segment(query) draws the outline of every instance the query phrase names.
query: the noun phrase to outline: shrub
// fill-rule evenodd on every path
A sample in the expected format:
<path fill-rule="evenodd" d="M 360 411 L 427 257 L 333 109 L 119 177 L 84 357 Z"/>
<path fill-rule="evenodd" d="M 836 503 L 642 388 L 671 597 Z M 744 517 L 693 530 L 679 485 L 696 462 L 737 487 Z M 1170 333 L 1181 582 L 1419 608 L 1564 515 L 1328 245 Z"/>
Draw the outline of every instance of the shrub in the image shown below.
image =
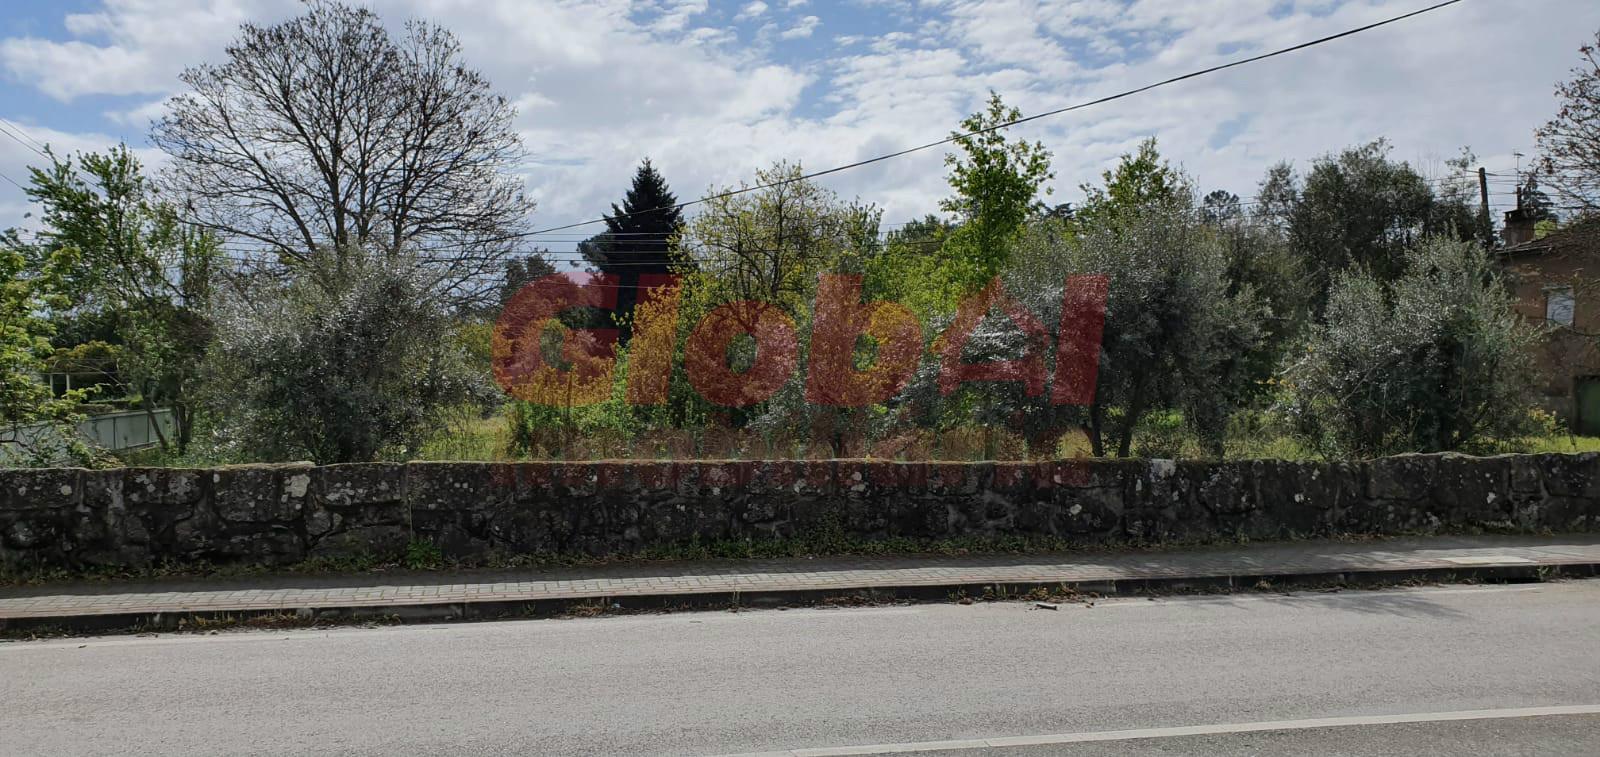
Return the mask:
<path fill-rule="evenodd" d="M 1403 452 L 1457 450 L 1480 437 L 1512 438 L 1527 431 L 1533 376 L 1529 352 L 1537 333 L 1512 312 L 1510 291 L 1500 282 L 1488 253 L 1473 243 L 1433 238 L 1406 255 L 1404 272 L 1389 286 L 1364 270 L 1338 276 L 1331 289 L 1325 323 L 1313 328 L 1304 353 L 1285 369 L 1286 394 L 1283 406 L 1299 436 L 1326 455 L 1375 455 Z"/>
<path fill-rule="evenodd" d="M 1176 410 L 1189 431 L 1219 456 L 1228 414 L 1248 400 L 1247 393 L 1231 389 L 1248 375 L 1241 367 L 1247 357 L 1267 347 L 1262 324 L 1273 312 L 1252 285 L 1228 281 L 1229 253 L 1217 234 L 1185 208 L 1149 205 L 1120 211 L 1115 225 L 1090 227 L 1072 235 L 1048 222 L 1035 225 L 1019 248 L 1006 275 L 1007 289 L 1041 318 L 1053 334 L 1060 317 L 1064 278 L 1071 273 L 1104 274 L 1109 282 L 1096 395 L 1085 417 L 1071 418 L 1038 400 L 1023 409 L 1024 416 L 1056 417 L 1055 424 L 1082 420 L 1096 455 L 1128 456 L 1146 413 Z"/>
<path fill-rule="evenodd" d="M 414 454 L 447 409 L 462 402 L 493 396 L 487 378 L 469 369 L 468 359 L 449 312 L 429 295 L 426 278 L 410 258 L 355 252 L 316 255 L 281 283 L 251 282 L 251 288 L 234 291 L 219 308 L 217 349 L 211 364 L 211 399 L 223 421 L 218 431 L 227 444 L 247 450 L 240 458 L 274 460 L 306 458 L 322 463 L 360 461 Z"/>

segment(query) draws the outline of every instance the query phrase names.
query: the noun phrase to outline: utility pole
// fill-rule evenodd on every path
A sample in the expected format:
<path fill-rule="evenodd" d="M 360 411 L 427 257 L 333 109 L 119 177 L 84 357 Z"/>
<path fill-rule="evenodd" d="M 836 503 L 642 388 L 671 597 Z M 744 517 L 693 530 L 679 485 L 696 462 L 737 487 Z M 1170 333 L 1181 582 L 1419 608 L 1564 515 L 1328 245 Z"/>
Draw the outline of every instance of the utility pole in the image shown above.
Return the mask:
<path fill-rule="evenodd" d="M 1478 176 L 1480 188 L 1481 208 L 1485 222 L 1490 222 L 1491 217 L 1489 206 L 1487 178 L 1487 173 L 1485 168 L 1481 166 L 1478 170 Z"/>

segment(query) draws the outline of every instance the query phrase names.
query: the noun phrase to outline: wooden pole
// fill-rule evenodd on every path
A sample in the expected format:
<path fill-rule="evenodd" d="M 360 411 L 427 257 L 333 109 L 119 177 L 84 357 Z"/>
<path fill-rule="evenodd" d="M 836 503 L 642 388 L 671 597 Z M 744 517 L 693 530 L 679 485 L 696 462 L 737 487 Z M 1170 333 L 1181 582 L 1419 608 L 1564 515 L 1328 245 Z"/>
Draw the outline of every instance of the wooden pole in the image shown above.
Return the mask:
<path fill-rule="evenodd" d="M 1489 206 L 1487 176 L 1487 172 L 1483 166 L 1478 169 L 1482 213 L 1486 222 L 1491 219 Z"/>

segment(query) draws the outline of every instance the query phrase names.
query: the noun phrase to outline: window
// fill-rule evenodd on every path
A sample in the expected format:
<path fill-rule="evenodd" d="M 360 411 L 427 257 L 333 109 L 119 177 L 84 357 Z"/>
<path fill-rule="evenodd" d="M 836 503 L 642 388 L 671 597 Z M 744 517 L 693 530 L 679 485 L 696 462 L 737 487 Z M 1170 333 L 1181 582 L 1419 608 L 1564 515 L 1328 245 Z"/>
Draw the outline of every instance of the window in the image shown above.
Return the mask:
<path fill-rule="evenodd" d="M 1572 326 L 1574 322 L 1574 312 L 1575 304 L 1573 291 L 1572 287 L 1552 287 L 1545 290 L 1546 300 L 1546 320 L 1552 324 L 1563 326 Z"/>

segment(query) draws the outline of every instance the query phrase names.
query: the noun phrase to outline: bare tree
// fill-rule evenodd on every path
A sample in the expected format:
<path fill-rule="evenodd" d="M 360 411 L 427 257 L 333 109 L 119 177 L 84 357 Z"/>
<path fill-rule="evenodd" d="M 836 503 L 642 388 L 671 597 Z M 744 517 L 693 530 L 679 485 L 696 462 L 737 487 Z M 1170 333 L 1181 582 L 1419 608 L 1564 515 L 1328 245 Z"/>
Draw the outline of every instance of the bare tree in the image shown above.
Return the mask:
<path fill-rule="evenodd" d="M 1588 213 L 1600 210 L 1600 56 L 1600 32 L 1596 32 L 1596 43 L 1583 45 L 1579 50 L 1583 62 L 1572 70 L 1572 80 L 1557 84 L 1556 93 L 1562 102 L 1556 117 L 1535 132 L 1541 154 L 1540 167 L 1545 175 L 1543 182 L 1572 210 Z"/>
<path fill-rule="evenodd" d="M 387 256 L 414 254 L 434 279 L 435 292 L 459 301 L 492 296 L 495 280 L 533 206 L 513 172 L 525 155 L 512 123 L 515 111 L 482 75 L 463 64 L 460 44 L 451 32 L 426 21 L 410 20 L 396 39 L 372 11 L 329 0 L 310 0 L 306 14 L 274 26 L 243 25 L 223 64 L 191 67 L 180 77 L 192 90 L 171 100 L 170 114 L 153 124 L 152 140 L 174 159 L 164 180 L 182 198 L 191 221 L 268 252 L 287 265 L 302 263 L 319 250 L 375 250 Z"/>

